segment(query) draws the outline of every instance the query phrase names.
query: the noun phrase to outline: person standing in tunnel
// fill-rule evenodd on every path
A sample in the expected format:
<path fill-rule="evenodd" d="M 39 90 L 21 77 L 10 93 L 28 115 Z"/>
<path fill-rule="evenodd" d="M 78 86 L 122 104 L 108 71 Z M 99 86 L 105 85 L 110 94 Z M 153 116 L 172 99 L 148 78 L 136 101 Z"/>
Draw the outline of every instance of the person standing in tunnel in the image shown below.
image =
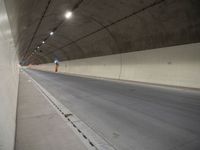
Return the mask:
<path fill-rule="evenodd" d="M 55 63 L 55 72 L 58 72 L 59 63 L 56 59 L 54 63 Z"/>

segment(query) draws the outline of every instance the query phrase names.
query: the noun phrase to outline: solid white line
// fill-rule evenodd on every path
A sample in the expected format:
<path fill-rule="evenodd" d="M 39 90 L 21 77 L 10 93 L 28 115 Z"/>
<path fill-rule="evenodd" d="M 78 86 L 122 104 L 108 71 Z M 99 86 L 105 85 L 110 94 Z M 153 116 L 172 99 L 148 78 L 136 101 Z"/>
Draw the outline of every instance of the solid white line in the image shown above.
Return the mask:
<path fill-rule="evenodd" d="M 61 117 L 66 121 L 69 126 L 81 140 L 86 146 L 89 150 L 95 150 L 93 149 L 102 150 L 116 150 L 113 146 L 104 139 L 101 137 L 92 129 L 82 121 L 67 108 L 61 103 L 44 88 L 36 81 L 29 75 L 24 71 L 24 72 L 33 82 L 39 91 L 45 96 L 48 101 L 56 110 Z"/>

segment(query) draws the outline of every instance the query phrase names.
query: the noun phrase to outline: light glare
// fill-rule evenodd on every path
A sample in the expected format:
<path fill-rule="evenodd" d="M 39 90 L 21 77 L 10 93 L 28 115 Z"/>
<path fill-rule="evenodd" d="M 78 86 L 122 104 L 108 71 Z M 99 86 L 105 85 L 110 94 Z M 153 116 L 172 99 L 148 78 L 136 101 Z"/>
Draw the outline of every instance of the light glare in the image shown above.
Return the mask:
<path fill-rule="evenodd" d="M 71 11 L 67 11 L 65 14 L 65 17 L 68 19 L 72 17 L 72 12 Z"/>
<path fill-rule="evenodd" d="M 54 63 L 57 64 L 58 62 L 58 60 L 54 60 Z"/>
<path fill-rule="evenodd" d="M 53 30 L 51 33 L 50 31 L 50 35 L 53 35 L 54 34 Z"/>

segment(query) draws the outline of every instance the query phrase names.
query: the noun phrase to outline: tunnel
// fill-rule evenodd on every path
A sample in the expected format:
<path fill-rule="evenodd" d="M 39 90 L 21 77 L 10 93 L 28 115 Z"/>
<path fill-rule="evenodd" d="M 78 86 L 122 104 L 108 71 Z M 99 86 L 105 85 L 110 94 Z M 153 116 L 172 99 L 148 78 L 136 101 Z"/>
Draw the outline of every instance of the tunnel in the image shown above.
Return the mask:
<path fill-rule="evenodd" d="M 113 150 L 200 150 L 200 0 L 194 0 L 70 0 L 0 0 L 0 75 L 1 79 L 0 90 L 0 150 Z"/>

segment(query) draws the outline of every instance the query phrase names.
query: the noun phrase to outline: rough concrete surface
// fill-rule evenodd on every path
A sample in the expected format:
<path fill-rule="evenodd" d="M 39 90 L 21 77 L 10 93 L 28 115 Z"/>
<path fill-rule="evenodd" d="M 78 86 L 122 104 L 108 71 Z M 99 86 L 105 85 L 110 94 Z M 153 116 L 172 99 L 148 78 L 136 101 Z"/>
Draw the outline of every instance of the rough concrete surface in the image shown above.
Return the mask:
<path fill-rule="evenodd" d="M 40 64 L 52 62 L 56 59 L 60 61 L 84 58 L 108 55 L 127 52 L 150 49 L 182 44 L 200 42 L 200 30 L 199 26 L 200 22 L 200 17 L 199 0 L 114 0 L 94 0 L 90 1 L 84 0 L 31 0 L 25 1 L 7 0 L 5 1 L 13 31 L 13 35 L 20 51 L 19 55 L 21 63 L 27 65 L 31 63 L 34 64 Z M 41 42 L 46 39 L 50 31 L 58 27 L 53 37 L 48 39 L 45 44 L 41 45 Z M 64 14 L 68 9 L 73 11 L 73 17 L 67 21 L 64 17 Z M 37 54 L 31 56 L 31 54 L 39 44 L 41 46 L 40 50 L 43 52 L 38 51 Z M 45 18 L 41 18 L 44 14 Z M 63 23 L 59 25 L 62 21 Z"/>
<path fill-rule="evenodd" d="M 14 47 L 14 42 L 12 36 L 7 14 L 4 2 L 6 1 L 4 0 L 0 0 L 0 150 L 13 150 L 14 144 L 15 127 L 16 113 L 17 96 L 18 88 L 18 77 L 19 79 L 18 70 L 18 66 L 17 68 L 18 61 L 17 54 L 16 56 L 17 50 L 15 46 Z"/>
<path fill-rule="evenodd" d="M 69 127 L 67 125 L 57 113 L 54 108 L 50 105 L 43 95 L 39 92 L 28 77 L 22 73 L 20 74 L 19 93 L 18 99 L 17 120 L 17 124 L 16 141 L 15 150 L 86 150 L 85 146 Z"/>
<path fill-rule="evenodd" d="M 28 74 L 30 75 L 64 105 L 68 108 L 83 121 L 93 129 L 97 133 L 119 150 L 200 150 L 200 96 L 199 91 L 193 91 L 181 89 L 177 90 L 169 88 L 160 88 L 152 86 L 147 86 L 136 84 L 129 84 L 79 77 L 62 75 L 60 74 L 46 72 L 33 70 L 27 70 Z"/>

